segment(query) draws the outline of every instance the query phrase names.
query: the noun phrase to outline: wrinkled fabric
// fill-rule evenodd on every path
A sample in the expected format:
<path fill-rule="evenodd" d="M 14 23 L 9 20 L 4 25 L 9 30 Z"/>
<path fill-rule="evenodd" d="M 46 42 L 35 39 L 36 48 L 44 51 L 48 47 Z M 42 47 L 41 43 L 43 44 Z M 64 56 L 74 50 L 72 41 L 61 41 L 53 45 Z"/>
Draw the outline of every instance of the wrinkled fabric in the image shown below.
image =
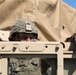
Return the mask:
<path fill-rule="evenodd" d="M 75 31 L 76 33 L 76 10 L 71 7 L 68 5 L 64 3 L 60 0 L 1 0 L 0 3 L 0 29 L 3 30 L 10 30 L 12 25 L 18 20 L 21 19 L 28 19 L 36 23 L 37 28 L 39 33 L 39 37 L 38 37 L 40 41 L 64 41 L 67 37 L 71 36 Z"/>

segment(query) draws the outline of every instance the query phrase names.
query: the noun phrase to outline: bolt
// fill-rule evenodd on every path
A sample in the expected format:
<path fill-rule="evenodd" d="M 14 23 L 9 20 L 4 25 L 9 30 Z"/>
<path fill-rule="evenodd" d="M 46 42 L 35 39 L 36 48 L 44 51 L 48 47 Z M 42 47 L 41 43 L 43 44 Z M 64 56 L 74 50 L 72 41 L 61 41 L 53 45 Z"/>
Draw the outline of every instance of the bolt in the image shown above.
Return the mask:
<path fill-rule="evenodd" d="M 3 49 L 6 47 L 3 45 L 2 48 Z"/>
<path fill-rule="evenodd" d="M 56 53 L 59 49 L 59 47 L 57 45 L 55 48 Z"/>
<path fill-rule="evenodd" d="M 28 47 L 30 46 L 26 46 L 26 49 L 30 48 Z"/>

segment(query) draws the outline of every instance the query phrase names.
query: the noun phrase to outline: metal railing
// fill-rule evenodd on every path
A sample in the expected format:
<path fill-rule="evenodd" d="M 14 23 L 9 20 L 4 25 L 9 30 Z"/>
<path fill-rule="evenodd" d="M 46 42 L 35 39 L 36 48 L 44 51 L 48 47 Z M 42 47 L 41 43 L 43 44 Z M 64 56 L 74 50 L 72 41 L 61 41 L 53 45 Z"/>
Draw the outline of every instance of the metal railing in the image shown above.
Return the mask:
<path fill-rule="evenodd" d="M 64 67 L 64 63 L 63 65 L 64 60 L 62 59 L 67 58 L 75 58 L 76 56 L 74 52 L 71 50 L 72 51 L 68 51 L 73 48 L 70 46 L 72 44 L 68 43 L 63 42 L 65 43 L 61 42 L 63 43 L 57 42 L 29 42 L 31 43 L 25 42 L 0 42 L 0 75 L 8 75 L 8 71 L 7 73 L 8 69 L 8 59 L 6 58 L 13 58 L 11 57 L 15 58 L 19 57 L 18 58 L 20 57 L 21 58 L 27 58 L 31 56 L 32 57 L 45 58 L 49 57 L 47 58 L 57 58 L 57 75 L 62 75 L 60 74 L 64 75 L 63 69 Z"/>

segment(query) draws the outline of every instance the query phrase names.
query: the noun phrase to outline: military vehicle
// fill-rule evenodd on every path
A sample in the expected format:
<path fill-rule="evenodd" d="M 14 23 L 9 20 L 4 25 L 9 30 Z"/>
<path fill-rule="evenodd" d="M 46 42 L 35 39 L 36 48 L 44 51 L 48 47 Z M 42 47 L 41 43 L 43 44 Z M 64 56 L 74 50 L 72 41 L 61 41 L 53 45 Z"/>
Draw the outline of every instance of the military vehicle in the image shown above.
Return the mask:
<path fill-rule="evenodd" d="M 56 62 L 56 75 L 76 75 L 76 65 L 75 67 L 76 63 L 76 47 L 74 43 L 64 42 L 29 42 L 31 43 L 27 42 L 9 42 L 7 39 L 7 38 L 9 34 L 9 32 L 4 31 L 0 31 L 1 38 L 3 38 L 0 43 L 0 75 L 9 75 L 8 72 L 9 68 L 8 70 L 8 58 L 14 58 L 12 57 L 16 58 L 20 58 L 18 57 L 22 58 L 35 57 L 44 58 L 57 59 Z"/>

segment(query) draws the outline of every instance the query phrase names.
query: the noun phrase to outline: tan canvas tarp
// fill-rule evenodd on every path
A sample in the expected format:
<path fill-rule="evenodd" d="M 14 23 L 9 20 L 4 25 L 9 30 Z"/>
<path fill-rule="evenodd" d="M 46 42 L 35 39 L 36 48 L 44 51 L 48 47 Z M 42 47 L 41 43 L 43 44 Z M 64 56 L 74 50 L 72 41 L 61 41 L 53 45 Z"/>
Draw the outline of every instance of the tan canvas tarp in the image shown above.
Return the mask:
<path fill-rule="evenodd" d="M 76 10 L 67 5 L 60 0 L 0 0 L 0 29 L 3 30 L 10 30 L 11 26 L 15 21 L 16 23 L 16 20 L 23 19 L 28 19 L 36 23 L 36 25 L 38 29 L 39 35 L 39 39 L 42 41 L 64 41 L 66 38 L 67 37 L 73 34 L 74 33 L 76 28 L 75 29 L 76 19 Z"/>

